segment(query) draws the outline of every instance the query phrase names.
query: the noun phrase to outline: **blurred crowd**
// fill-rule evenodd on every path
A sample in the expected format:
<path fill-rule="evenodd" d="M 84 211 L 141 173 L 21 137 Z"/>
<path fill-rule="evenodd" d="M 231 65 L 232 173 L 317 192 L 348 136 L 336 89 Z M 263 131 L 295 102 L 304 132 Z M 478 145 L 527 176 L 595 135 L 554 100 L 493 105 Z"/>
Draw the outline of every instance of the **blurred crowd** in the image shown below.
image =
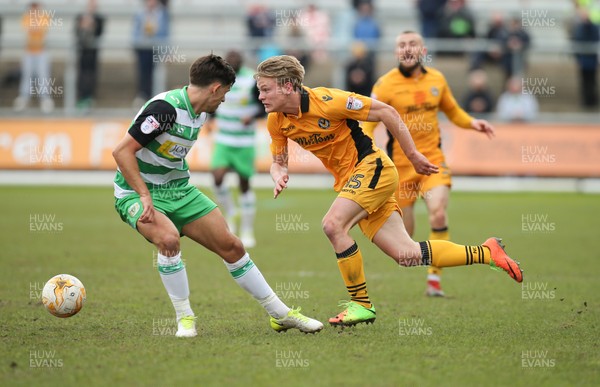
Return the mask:
<path fill-rule="evenodd" d="M 468 64 L 468 89 L 464 96 L 458 96 L 466 110 L 474 114 L 496 113 L 501 119 L 526 121 L 535 118 L 539 107 L 534 95 L 523 92 L 522 79 L 528 75 L 528 52 L 532 44 L 532 38 L 523 24 L 521 15 L 513 16 L 497 12 L 490 15 L 489 24 L 483 33 L 477 33 L 476 20 L 468 0 L 413 0 L 420 24 L 420 31 L 426 43 L 434 38 L 436 43 L 433 55 L 461 55 Z M 296 56 L 307 70 L 329 59 L 328 45 L 332 38 L 348 43 L 348 60 L 345 66 L 345 89 L 369 96 L 374 81 L 381 74 L 377 73 L 377 54 L 381 49 L 383 27 L 377 16 L 377 0 L 351 0 L 346 10 L 336 13 L 335 19 L 315 2 L 297 10 L 273 10 L 257 3 L 249 6 L 246 15 L 247 36 L 258 43 L 253 53 L 259 62 L 273 55 L 287 54 Z M 166 47 L 170 37 L 170 20 L 168 0 L 140 0 L 140 7 L 133 17 L 131 42 L 136 61 L 136 93 L 133 103 L 137 105 L 151 97 L 156 88 L 156 47 Z M 17 112 L 28 107 L 33 96 L 38 97 L 41 111 L 52 112 L 54 104 L 42 80 L 49 78 L 51 64 L 45 46 L 45 37 L 50 24 L 42 3 L 32 2 L 23 15 L 21 25 L 27 37 L 21 64 L 19 94 L 12 105 Z M 585 108 L 598 109 L 598 51 L 600 15 L 599 3 L 592 0 L 572 0 L 577 15 L 569 29 L 570 39 L 583 50 L 574 56 L 578 71 L 581 105 Z M 107 19 L 97 11 L 97 0 L 89 0 L 87 6 L 76 18 L 75 29 L 77 56 L 77 107 L 84 112 L 92 108 L 97 94 L 99 46 Z M 444 50 L 443 38 L 450 42 L 467 42 L 473 38 L 488 39 L 484 50 L 462 52 L 454 50 Z M 490 71 L 500 71 L 505 86 L 502 91 L 490 87 L 488 76 Z"/>

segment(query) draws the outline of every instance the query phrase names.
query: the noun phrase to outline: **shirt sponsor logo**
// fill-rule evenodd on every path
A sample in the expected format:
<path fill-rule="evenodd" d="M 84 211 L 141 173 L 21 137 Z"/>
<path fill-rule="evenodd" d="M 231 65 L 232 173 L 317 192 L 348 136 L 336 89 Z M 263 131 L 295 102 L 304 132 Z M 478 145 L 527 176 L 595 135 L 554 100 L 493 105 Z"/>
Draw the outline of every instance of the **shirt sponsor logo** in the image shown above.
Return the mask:
<path fill-rule="evenodd" d="M 359 110 L 364 106 L 362 101 L 359 99 L 351 96 L 347 98 L 346 108 L 349 110 Z"/>
<path fill-rule="evenodd" d="M 311 136 L 295 138 L 293 140 L 302 147 L 306 147 L 312 145 L 319 144 L 333 139 L 336 136 L 332 133 L 331 133 L 326 136 L 322 136 L 319 132 L 314 134 L 309 135 Z"/>
<path fill-rule="evenodd" d="M 162 155 L 168 158 L 174 158 L 181 159 L 185 158 L 191 147 L 189 146 L 170 141 L 166 141 L 158 148 L 157 152 Z"/>
<path fill-rule="evenodd" d="M 438 109 L 438 105 L 432 104 L 427 102 L 421 105 L 411 105 L 407 106 L 406 110 L 406 114 L 409 114 L 422 111 L 434 111 Z"/>
<path fill-rule="evenodd" d="M 146 117 L 145 121 L 141 124 L 141 131 L 145 134 L 149 134 L 156 130 L 160 129 L 160 123 L 151 115 L 147 117 Z"/>

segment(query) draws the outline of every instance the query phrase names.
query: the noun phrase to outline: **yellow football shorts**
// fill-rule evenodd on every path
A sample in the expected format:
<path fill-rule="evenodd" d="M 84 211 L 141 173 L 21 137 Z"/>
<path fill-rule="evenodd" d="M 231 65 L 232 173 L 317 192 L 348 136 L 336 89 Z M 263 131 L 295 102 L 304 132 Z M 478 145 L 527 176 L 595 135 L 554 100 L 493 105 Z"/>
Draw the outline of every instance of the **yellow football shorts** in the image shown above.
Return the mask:
<path fill-rule="evenodd" d="M 352 200 L 362 207 L 369 214 L 366 218 L 359 221 L 359 226 L 364 234 L 371 240 L 395 210 L 402 214 L 394 196 L 394 193 L 398 185 L 398 174 L 395 166 L 389 157 L 379 149 L 374 153 L 367 156 L 357 165 L 347 182 L 338 195 L 340 197 Z"/>
<path fill-rule="evenodd" d="M 412 164 L 397 166 L 399 178 L 399 183 L 395 192 L 395 197 L 398 204 L 401 208 L 412 206 L 419 197 L 424 197 L 426 193 L 433 188 L 439 186 L 446 186 L 451 187 L 451 172 L 445 161 L 444 155 L 440 152 L 430 157 L 428 156 L 429 161 L 439 167 L 439 172 L 430 176 L 418 174 L 415 170 Z"/>

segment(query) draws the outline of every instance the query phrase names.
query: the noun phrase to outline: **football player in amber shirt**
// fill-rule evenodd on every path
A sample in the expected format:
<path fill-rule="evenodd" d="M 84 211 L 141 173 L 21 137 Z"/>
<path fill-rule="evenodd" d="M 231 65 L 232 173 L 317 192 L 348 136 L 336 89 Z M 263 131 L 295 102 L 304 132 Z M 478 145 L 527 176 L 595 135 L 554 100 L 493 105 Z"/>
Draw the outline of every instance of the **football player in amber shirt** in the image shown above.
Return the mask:
<path fill-rule="evenodd" d="M 418 174 L 393 138 L 389 136 L 387 152 L 398 169 L 399 181 L 396 198 L 402 210 L 404 223 L 408 232 L 412 237 L 415 227 L 414 204 L 419 197 L 423 197 L 428 210 L 431 231 L 428 239 L 449 240 L 447 209 L 451 184 L 451 173 L 447 166 L 442 151 L 439 125 L 437 115 L 440 110 L 457 126 L 482 132 L 491 138 L 494 134 L 494 129 L 487 121 L 473 118 L 458 105 L 442 73 L 433 68 L 422 66 L 422 59 L 427 53 L 422 37 L 417 33 L 408 30 L 398 36 L 396 42 L 396 54 L 400 65 L 380 77 L 374 86 L 371 97 L 387 104 L 396 109 L 408 128 L 418 150 L 440 169 L 440 173 L 428 176 Z M 432 265 L 428 270 L 426 294 L 430 296 L 444 296 L 440 283 L 441 269 Z M 376 124 L 367 124 L 364 129 L 370 133 Z"/>
<path fill-rule="evenodd" d="M 348 232 L 357 223 L 365 235 L 385 253 L 403 266 L 432 265 L 438 267 L 457 266 L 483 263 L 502 268 L 517 282 L 522 282 L 522 272 L 517 263 L 506 254 L 498 238 L 490 238 L 481 245 L 465 246 L 442 240 L 414 242 L 407 233 L 394 194 L 398 185 L 398 174 L 392 160 L 374 145 L 370 137 L 365 134 L 357 121 L 383 122 L 418 174 L 429 175 L 438 173 L 438 167 L 429 162 L 416 148 L 407 129 L 395 109 L 381 102 L 349 92 L 327 88 L 310 88 L 303 86 L 304 68 L 295 57 L 285 55 L 272 57 L 260 63 L 255 74 L 260 100 L 269 114 L 267 124 L 271 139 L 273 162 L 270 172 L 275 185 L 274 192 L 275 199 L 286 187 L 289 180 L 287 165 L 288 155 L 288 138 L 314 154 L 335 177 L 334 189 L 339 193 L 322 222 L 323 229 L 336 254 L 338 265 L 351 300 L 342 304 L 344 311 L 328 320 L 333 325 L 346 326 L 374 322 L 376 317 L 375 309 L 368 296 L 361 251 Z"/>

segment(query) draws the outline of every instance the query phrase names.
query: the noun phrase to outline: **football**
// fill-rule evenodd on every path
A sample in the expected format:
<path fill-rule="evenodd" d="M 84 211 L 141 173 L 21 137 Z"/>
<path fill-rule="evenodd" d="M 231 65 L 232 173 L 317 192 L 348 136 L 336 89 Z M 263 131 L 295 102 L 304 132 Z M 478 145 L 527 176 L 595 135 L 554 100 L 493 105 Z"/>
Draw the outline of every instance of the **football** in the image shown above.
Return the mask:
<path fill-rule="evenodd" d="M 81 281 L 77 278 L 68 274 L 59 274 L 48 280 L 43 289 L 42 294 L 42 301 L 46 309 L 54 316 L 62 318 L 70 317 L 78 313 L 81 309 L 86 299 L 86 291 Z"/>

